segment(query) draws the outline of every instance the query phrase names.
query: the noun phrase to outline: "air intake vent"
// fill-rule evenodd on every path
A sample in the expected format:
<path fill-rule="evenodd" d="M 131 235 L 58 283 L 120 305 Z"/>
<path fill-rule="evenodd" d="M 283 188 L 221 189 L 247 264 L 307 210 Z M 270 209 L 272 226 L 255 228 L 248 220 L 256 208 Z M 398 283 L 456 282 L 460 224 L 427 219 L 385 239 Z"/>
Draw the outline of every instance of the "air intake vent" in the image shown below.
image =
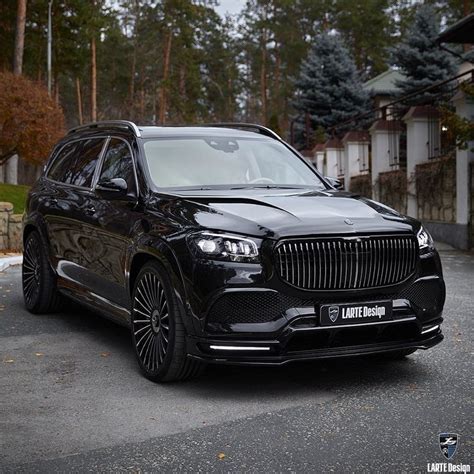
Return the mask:
<path fill-rule="evenodd" d="M 292 240 L 287 240 L 278 244 L 275 251 L 277 271 L 282 279 L 291 285 L 302 289 L 313 290 L 341 290 L 380 287 L 396 284 L 408 278 L 415 270 L 418 254 L 417 242 L 415 236 L 396 236 L 368 237 L 363 236 L 359 237 L 325 239 L 315 238 Z"/>

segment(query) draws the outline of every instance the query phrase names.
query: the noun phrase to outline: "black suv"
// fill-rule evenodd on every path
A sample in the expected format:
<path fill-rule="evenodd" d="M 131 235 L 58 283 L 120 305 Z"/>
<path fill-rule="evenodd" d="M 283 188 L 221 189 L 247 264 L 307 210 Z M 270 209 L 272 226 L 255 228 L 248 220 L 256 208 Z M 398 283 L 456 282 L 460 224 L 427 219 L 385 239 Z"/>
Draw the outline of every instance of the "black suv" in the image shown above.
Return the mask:
<path fill-rule="evenodd" d="M 443 339 L 440 328 L 445 291 L 439 256 L 427 231 L 417 221 L 369 199 L 336 189 L 332 180 L 323 177 L 293 149 L 268 128 L 247 124 L 219 124 L 195 127 L 139 127 L 128 121 L 101 122 L 75 128 L 55 147 L 42 176 L 30 192 L 24 222 L 23 292 L 27 309 L 36 314 L 56 310 L 67 296 L 129 327 L 139 364 L 145 375 L 154 381 L 170 381 L 196 375 L 206 362 L 260 365 L 274 365 L 299 360 L 382 353 L 398 357 L 433 346 Z"/>

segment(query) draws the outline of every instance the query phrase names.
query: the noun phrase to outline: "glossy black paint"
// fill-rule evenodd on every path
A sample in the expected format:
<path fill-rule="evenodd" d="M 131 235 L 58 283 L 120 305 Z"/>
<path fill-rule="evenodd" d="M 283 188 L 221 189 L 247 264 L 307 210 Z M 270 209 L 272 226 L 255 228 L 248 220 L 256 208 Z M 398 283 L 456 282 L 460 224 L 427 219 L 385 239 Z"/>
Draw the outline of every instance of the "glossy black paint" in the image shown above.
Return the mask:
<path fill-rule="evenodd" d="M 442 340 L 441 331 L 421 335 L 422 328 L 428 325 L 440 324 L 445 290 L 439 256 L 435 250 L 420 256 L 415 273 L 406 282 L 390 287 L 348 291 L 314 292 L 293 288 L 279 279 L 274 269 L 273 248 L 280 239 L 299 236 L 336 236 L 417 234 L 420 223 L 371 200 L 332 188 L 329 182 L 325 191 L 310 189 L 269 189 L 177 191 L 155 189 L 144 162 L 142 140 L 152 137 L 210 133 L 206 128 L 170 128 L 144 127 L 141 139 L 130 132 L 113 128 L 78 132 L 68 135 L 54 150 L 52 156 L 68 141 L 88 137 L 116 137 L 128 141 L 133 153 L 137 190 L 134 196 L 121 196 L 96 188 L 97 175 L 90 190 L 50 181 L 44 173 L 30 192 L 24 223 L 24 236 L 33 229 L 38 229 L 48 250 L 51 266 L 56 273 L 60 290 L 80 302 L 123 324 L 130 324 L 130 295 L 134 279 L 147 259 L 158 259 L 168 270 L 177 295 L 187 314 L 188 355 L 204 360 L 251 364 L 280 364 L 292 360 L 360 354 L 406 348 L 428 348 Z M 416 333 L 413 337 L 395 342 L 377 343 L 288 351 L 289 343 L 303 332 L 314 334 L 325 332 L 330 341 L 337 334 L 338 328 L 321 328 L 318 322 L 319 303 L 381 300 L 394 299 L 394 311 L 398 320 L 384 324 L 412 324 Z M 292 298 L 314 301 L 314 306 L 296 306 L 276 315 L 274 320 L 261 323 L 216 324 L 208 321 L 209 310 L 221 296 L 234 292 L 266 292 L 276 292 Z M 187 235 L 198 230 L 222 231 L 252 238 L 259 244 L 261 256 L 259 263 L 237 263 L 202 259 L 194 254 L 187 242 Z M 423 278 L 432 281 L 441 296 L 433 307 L 419 307 L 403 294 Z M 209 349 L 210 344 L 230 343 L 271 346 L 271 350 L 263 355 L 228 351 L 221 353 Z M 229 129 L 215 129 L 212 134 L 233 135 L 252 133 Z M 377 326 L 378 335 L 385 327 L 381 324 Z M 348 217 L 353 222 L 350 226 L 345 221 Z"/>

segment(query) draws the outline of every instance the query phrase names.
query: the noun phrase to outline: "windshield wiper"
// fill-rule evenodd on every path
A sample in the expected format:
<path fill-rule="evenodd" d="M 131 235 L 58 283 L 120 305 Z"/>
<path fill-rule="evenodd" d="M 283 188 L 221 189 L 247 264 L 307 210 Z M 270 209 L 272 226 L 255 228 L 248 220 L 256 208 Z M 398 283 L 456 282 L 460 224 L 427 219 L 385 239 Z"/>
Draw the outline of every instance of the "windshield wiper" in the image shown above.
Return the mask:
<path fill-rule="evenodd" d="M 179 188 L 175 188 L 174 191 L 194 191 L 209 190 L 213 190 L 214 188 L 202 186 L 203 187 L 193 187 Z"/>
<path fill-rule="evenodd" d="M 276 185 L 253 185 L 249 186 L 230 187 L 231 190 L 252 189 L 303 189 L 301 188 L 292 186 Z"/>

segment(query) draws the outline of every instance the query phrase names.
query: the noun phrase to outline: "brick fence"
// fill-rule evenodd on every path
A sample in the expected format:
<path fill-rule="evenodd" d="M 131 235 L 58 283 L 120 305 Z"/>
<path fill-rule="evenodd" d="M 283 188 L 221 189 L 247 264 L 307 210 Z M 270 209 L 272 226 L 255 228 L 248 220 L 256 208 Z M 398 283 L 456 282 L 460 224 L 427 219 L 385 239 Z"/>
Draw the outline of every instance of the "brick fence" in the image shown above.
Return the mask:
<path fill-rule="evenodd" d="M 21 237 L 22 233 L 22 214 L 13 214 L 13 204 L 6 202 L 0 202 L 0 250 L 20 250 L 22 245 L 22 241 Z"/>

